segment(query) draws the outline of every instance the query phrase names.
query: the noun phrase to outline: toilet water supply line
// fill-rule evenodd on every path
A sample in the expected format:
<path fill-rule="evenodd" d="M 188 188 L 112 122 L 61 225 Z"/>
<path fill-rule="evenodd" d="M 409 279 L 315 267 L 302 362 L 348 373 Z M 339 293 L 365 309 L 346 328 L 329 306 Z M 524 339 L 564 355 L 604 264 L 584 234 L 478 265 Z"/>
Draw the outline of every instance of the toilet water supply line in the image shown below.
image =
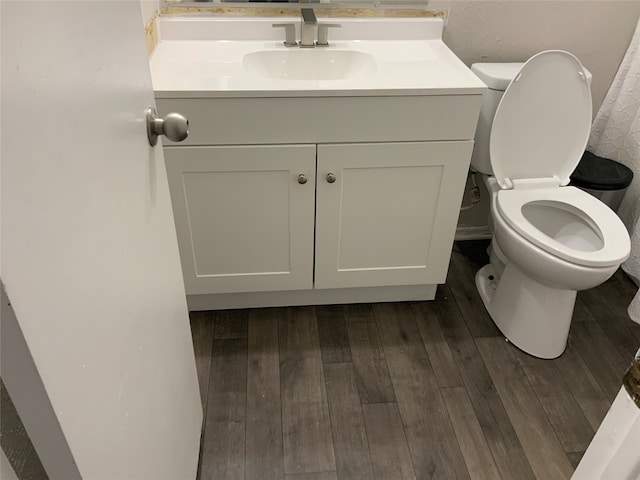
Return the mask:
<path fill-rule="evenodd" d="M 476 177 L 476 173 L 474 170 L 470 170 L 469 173 L 472 182 L 472 186 L 469 190 L 469 194 L 471 202 L 467 205 L 461 205 L 460 211 L 468 210 L 472 208 L 480 202 L 480 190 L 477 181 Z"/>

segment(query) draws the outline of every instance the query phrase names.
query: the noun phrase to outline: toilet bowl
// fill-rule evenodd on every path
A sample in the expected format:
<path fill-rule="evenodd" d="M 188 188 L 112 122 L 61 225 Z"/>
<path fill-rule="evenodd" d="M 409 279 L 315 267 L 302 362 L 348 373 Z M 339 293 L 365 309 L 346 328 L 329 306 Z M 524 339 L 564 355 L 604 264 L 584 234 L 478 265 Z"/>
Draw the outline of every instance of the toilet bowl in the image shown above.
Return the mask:
<path fill-rule="evenodd" d="M 574 56 L 564 51 L 546 51 L 533 57 L 518 69 L 493 113 L 481 115 L 481 122 L 492 122 L 477 131 L 489 134 L 489 141 L 480 142 L 480 146 L 488 144 L 489 159 L 475 151 L 471 166 L 484 173 L 493 175 L 489 181 L 491 196 L 491 217 L 494 233 L 491 249 L 491 262 L 476 274 L 476 285 L 490 316 L 507 339 L 526 352 L 539 358 L 554 358 L 562 354 L 565 348 L 577 291 L 594 287 L 607 280 L 630 254 L 630 241 L 626 229 L 614 212 L 596 198 L 576 188 L 568 186 L 569 176 L 581 158 L 590 132 L 591 114 L 591 96 L 586 72 Z"/>

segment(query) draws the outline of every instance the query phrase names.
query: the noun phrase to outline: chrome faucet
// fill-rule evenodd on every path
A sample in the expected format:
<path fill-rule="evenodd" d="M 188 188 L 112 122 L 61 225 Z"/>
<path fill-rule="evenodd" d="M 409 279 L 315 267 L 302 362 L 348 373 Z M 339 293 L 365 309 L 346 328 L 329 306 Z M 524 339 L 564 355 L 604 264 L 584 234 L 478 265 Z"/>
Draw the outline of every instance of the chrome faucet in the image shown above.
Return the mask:
<path fill-rule="evenodd" d="M 288 47 L 293 47 L 297 46 L 305 48 L 312 48 L 316 46 L 321 47 L 328 47 L 328 28 L 341 28 L 340 24 L 323 23 L 319 24 L 312 8 L 301 8 L 301 38 L 299 42 L 296 41 L 296 33 L 295 24 L 291 23 L 277 23 L 272 25 L 273 28 L 285 28 L 285 38 L 284 45 Z"/>
<path fill-rule="evenodd" d="M 318 23 L 313 8 L 301 8 L 301 34 L 299 46 L 305 48 L 310 48 L 315 47 L 316 33 Z"/>

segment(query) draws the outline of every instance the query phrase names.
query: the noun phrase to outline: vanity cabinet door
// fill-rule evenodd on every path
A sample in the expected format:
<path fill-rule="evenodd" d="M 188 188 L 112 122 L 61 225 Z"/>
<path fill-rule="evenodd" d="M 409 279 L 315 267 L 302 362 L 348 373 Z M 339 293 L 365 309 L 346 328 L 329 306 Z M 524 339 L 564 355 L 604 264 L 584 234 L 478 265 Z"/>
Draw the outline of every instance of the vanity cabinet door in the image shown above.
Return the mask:
<path fill-rule="evenodd" d="M 458 142 L 383 143 L 377 144 L 331 144 L 318 146 L 317 181 L 315 288 L 331 288 L 431 284 L 445 282 L 473 141 Z"/>
<path fill-rule="evenodd" d="M 308 289 L 312 289 L 316 145 L 293 145 L 286 146 L 176 147 L 164 148 L 186 291 L 189 295 L 219 293 Z"/>

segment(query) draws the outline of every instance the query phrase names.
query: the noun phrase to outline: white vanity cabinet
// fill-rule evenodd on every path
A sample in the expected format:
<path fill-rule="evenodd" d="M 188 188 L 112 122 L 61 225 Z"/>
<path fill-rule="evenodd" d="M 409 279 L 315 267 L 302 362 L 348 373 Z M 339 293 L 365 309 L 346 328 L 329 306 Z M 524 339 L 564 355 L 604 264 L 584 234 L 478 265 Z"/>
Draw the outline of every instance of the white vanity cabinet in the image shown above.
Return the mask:
<path fill-rule="evenodd" d="M 482 99 L 486 86 L 442 43 L 443 21 L 439 18 L 334 19 L 343 27 L 334 31 L 326 49 L 296 49 L 283 46 L 281 30 L 271 28 L 279 19 L 160 18 L 162 38 L 150 60 L 158 116 L 178 111 L 189 119 L 189 137 L 179 144 L 162 138 L 189 308 L 199 310 L 274 306 L 434 299 L 437 284 L 445 282 Z M 365 57 L 374 68 L 360 68 Z"/>
<path fill-rule="evenodd" d="M 422 142 L 306 145 L 200 146 L 167 148 L 165 153 L 186 289 L 188 295 L 437 284 L 445 281 L 453 234 L 472 142 Z"/>

